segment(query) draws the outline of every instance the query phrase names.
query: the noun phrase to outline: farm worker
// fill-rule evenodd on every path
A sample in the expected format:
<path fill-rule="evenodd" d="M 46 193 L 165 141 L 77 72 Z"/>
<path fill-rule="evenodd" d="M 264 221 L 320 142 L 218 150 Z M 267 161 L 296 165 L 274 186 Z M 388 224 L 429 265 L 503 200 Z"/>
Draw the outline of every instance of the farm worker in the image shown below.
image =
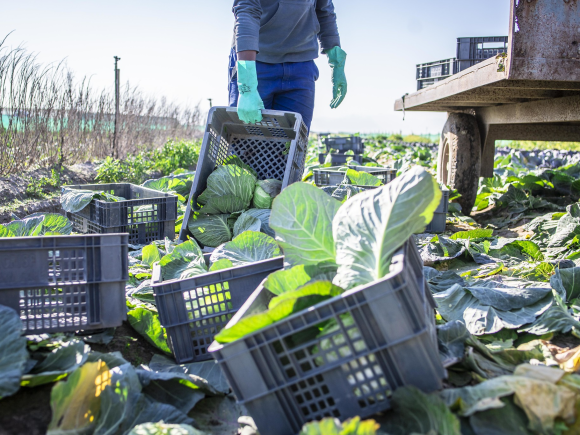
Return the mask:
<path fill-rule="evenodd" d="M 235 18 L 234 40 L 230 56 L 229 73 L 229 105 L 238 108 L 238 116 L 244 123 L 256 123 L 262 120 L 261 109 L 269 109 L 296 112 L 300 113 L 309 130 L 312 121 L 315 96 L 315 82 L 320 74 L 314 61 L 318 56 L 319 40 L 322 52 L 327 55 L 332 72 L 333 96 L 330 108 L 337 108 L 346 96 L 347 86 L 345 71 L 346 54 L 341 48 L 333 0 L 234 0 L 233 11 Z"/>

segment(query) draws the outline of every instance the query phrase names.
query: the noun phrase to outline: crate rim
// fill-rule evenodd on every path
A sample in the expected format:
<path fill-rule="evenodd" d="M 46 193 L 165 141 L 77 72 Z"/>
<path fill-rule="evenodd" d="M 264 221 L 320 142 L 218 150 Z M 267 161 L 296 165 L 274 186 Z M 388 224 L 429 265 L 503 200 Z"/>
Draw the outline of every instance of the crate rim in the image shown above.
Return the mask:
<path fill-rule="evenodd" d="M 180 284 L 180 286 L 196 282 L 201 278 L 210 280 L 199 285 L 195 285 L 195 287 L 201 287 L 223 282 L 224 279 L 211 280 L 216 276 L 228 271 L 235 271 L 247 268 L 254 265 L 263 265 L 276 262 L 285 257 L 282 255 L 270 259 L 262 260 L 243 265 L 235 266 L 230 268 L 209 272 L 184 279 L 175 278 L 171 280 L 163 281 L 160 272 L 161 270 L 158 261 L 154 264 L 151 287 L 153 288 L 154 292 L 154 296 L 163 296 L 181 292 L 184 290 L 175 290 L 157 294 L 154 289 L 168 285 Z M 241 275 L 241 276 L 227 278 L 230 279 L 239 279 L 248 275 Z"/>
<path fill-rule="evenodd" d="M 304 311 L 311 311 L 331 305 L 334 302 L 360 292 L 366 289 L 388 280 L 403 273 L 404 271 L 405 248 L 408 243 L 414 243 L 412 237 L 394 252 L 391 262 L 391 267 L 395 270 L 390 270 L 389 274 L 380 279 L 367 284 L 360 285 L 341 294 L 284 318 L 282 321 L 286 322 L 290 322 L 302 316 Z M 223 329 L 227 329 L 242 319 L 242 316 L 260 294 L 262 290 L 268 290 L 264 287 L 265 279 L 256 289 L 239 310 L 226 325 Z M 230 345 L 257 335 L 270 326 L 270 325 L 251 333 L 238 340 L 230 343 L 222 344 L 215 341 L 208 348 L 209 353 L 217 352 Z M 259 346 L 261 347 L 266 344 L 262 341 Z M 397 291 L 397 288 L 392 291 Z"/>
<path fill-rule="evenodd" d="M 261 114 L 263 115 L 284 117 L 284 114 L 290 113 L 294 115 L 296 118 L 293 129 L 295 130 L 297 126 L 299 127 L 303 121 L 303 118 L 301 114 L 297 112 L 284 111 L 269 109 L 261 109 Z M 213 116 L 216 111 L 220 109 L 224 109 L 228 112 L 238 114 L 238 108 L 229 106 L 213 106 L 208 113 L 207 122 L 205 126 L 204 133 L 204 139 L 206 134 L 208 134 L 207 127 L 212 122 Z M 293 139 L 288 139 L 291 141 L 297 140 L 297 136 Z"/>
<path fill-rule="evenodd" d="M 198 165 L 187 199 L 186 209 L 184 215 L 184 224 L 181 228 L 178 234 L 177 239 L 182 242 L 187 240 L 187 237 L 194 239 L 196 238 L 189 230 L 188 225 L 189 221 L 195 212 L 199 211 L 196 197 L 192 204 L 194 194 L 200 180 L 199 169 L 206 157 L 203 153 L 209 151 L 205 149 L 211 135 L 210 130 L 215 113 L 219 110 L 225 111 L 227 113 L 234 113 L 239 119 L 237 107 L 223 106 L 214 106 L 208 111 L 207 120 L 203 130 L 202 143 L 198 160 Z M 268 109 L 261 109 L 262 115 L 285 118 L 287 114 L 291 114 L 295 119 L 292 129 L 295 134 L 294 138 L 279 138 L 281 142 L 289 142 L 290 146 L 288 154 L 288 159 L 292 154 L 296 157 L 300 141 L 302 130 L 307 130 L 302 115 L 296 112 L 284 111 Z M 290 177 L 291 173 L 289 162 L 287 160 L 282 181 L 282 186 L 288 187 L 291 183 Z M 306 143 L 303 152 L 305 159 L 308 150 L 308 131 L 306 131 Z M 212 172 L 218 167 L 224 165 L 215 165 Z M 303 174 L 300 174 L 300 177 L 295 181 L 300 181 Z M 302 166 L 304 170 L 305 160 Z"/>
<path fill-rule="evenodd" d="M 388 349 L 401 345 L 414 340 L 421 336 L 430 334 L 429 326 L 427 325 L 416 331 L 411 335 L 395 340 L 372 349 L 367 349 L 364 351 L 356 354 L 356 358 L 368 357 L 368 355 L 384 351 Z M 303 381 L 304 381 L 304 378 L 297 377 L 297 378 L 284 384 L 269 388 L 268 391 L 256 395 L 242 400 L 236 399 L 237 402 L 242 405 L 259 399 L 265 397 Z M 331 363 L 313 370 L 309 373 L 309 377 L 313 377 L 319 375 L 335 370 L 345 364 L 345 362 L 338 360 L 338 361 Z M 226 360 L 229 361 L 233 359 L 238 355 L 233 355 Z M 214 351 L 208 349 L 209 354 Z M 243 352 L 243 354 L 247 353 L 247 350 Z"/>
<path fill-rule="evenodd" d="M 92 199 L 95 203 L 106 204 L 123 203 L 132 201 L 153 200 L 164 199 L 168 199 L 175 198 L 175 200 L 179 200 L 177 196 L 167 192 L 163 192 L 153 189 L 148 188 L 143 186 L 131 183 L 98 183 L 96 184 L 72 185 L 65 185 L 61 186 L 61 196 L 63 189 L 68 188 L 76 190 L 93 190 L 91 189 L 82 189 L 83 186 L 113 185 L 120 186 L 134 186 L 162 196 L 158 196 L 150 198 L 126 199 L 122 201 L 117 201 L 113 203 L 107 201 L 103 201 L 98 199 Z"/>
<path fill-rule="evenodd" d="M 129 233 L 115 233 L 97 234 L 93 233 L 89 234 L 82 234 L 60 235 L 45 235 L 31 236 L 9 237 L 0 237 L 0 243 L 7 243 L 11 241 L 30 241 L 37 238 L 48 239 L 54 238 L 55 239 L 88 238 L 86 239 L 103 238 L 101 237 L 109 238 L 121 236 L 126 236 L 128 239 Z M 10 249 L 19 250 L 25 250 L 32 249 L 32 247 L 15 247 Z M 53 249 L 50 247 L 46 247 L 46 249 Z"/>
<path fill-rule="evenodd" d="M 376 171 L 382 171 L 387 170 L 396 171 L 396 169 L 388 167 L 381 167 L 365 166 L 358 165 L 354 166 L 333 166 L 325 168 L 315 168 L 311 170 L 319 172 L 322 171 L 337 172 L 345 172 L 349 169 L 359 168 L 363 168 Z"/>

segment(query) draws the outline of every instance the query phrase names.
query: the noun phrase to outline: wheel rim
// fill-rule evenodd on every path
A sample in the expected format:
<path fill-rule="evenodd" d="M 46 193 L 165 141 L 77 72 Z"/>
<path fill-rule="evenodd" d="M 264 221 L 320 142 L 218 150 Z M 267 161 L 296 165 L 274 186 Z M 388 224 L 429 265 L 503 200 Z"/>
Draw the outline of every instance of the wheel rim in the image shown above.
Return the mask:
<path fill-rule="evenodd" d="M 438 167 L 439 180 L 438 181 L 443 184 L 449 185 L 449 145 L 448 140 L 444 136 L 440 152 L 441 154 L 439 160 L 440 167 Z"/>

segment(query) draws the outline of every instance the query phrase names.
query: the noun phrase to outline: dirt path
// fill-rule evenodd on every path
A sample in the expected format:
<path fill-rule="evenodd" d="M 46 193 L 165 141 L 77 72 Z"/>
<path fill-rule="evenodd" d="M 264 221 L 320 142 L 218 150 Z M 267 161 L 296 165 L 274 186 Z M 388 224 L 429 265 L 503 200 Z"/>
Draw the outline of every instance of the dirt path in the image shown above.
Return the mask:
<path fill-rule="evenodd" d="M 62 168 L 59 181 L 55 186 L 48 184 L 37 188 L 38 195 L 28 194 L 26 189 L 43 179 L 50 179 L 53 175 L 51 168 L 39 169 L 19 175 L 13 175 L 9 177 L 0 177 L 0 224 L 11 222 L 13 214 L 20 218 L 33 213 L 44 212 L 61 213 L 59 198 L 60 192 L 60 186 L 68 184 L 83 184 L 92 183 L 96 176 L 96 165 L 92 163 L 85 163 Z"/>

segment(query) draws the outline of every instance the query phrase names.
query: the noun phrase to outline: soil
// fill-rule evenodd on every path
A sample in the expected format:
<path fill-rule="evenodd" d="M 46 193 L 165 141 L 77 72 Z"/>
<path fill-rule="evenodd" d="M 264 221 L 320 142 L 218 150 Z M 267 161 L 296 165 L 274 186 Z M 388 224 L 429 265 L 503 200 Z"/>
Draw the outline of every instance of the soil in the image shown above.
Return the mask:
<path fill-rule="evenodd" d="M 122 356 L 134 366 L 138 366 L 142 364 L 148 365 L 152 358 L 156 354 L 165 355 L 150 344 L 125 321 L 121 326 L 116 328 L 114 336 L 112 341 L 106 345 L 100 344 L 88 343 L 92 350 L 103 353 L 116 352 L 121 352 Z"/>
<path fill-rule="evenodd" d="M 50 406 L 50 395 L 54 383 L 32 388 L 22 388 L 14 395 L 0 400 L 0 435 L 44 435 L 52 418 L 52 414 Z M 147 365 L 155 354 L 164 355 L 150 344 L 131 327 L 128 323 L 124 322 L 120 327 L 116 328 L 112 341 L 106 345 L 102 344 L 88 343 L 92 350 L 104 353 L 119 351 L 125 359 L 135 366 L 143 364 Z"/>
<path fill-rule="evenodd" d="M 50 405 L 50 396 L 53 384 L 49 384 L 33 388 L 22 388 L 13 396 L 0 400 L 0 435 L 45 435 L 52 416 Z"/>
<path fill-rule="evenodd" d="M 95 163 L 84 163 L 74 165 L 69 167 L 63 166 L 61 170 L 60 182 L 58 186 L 44 185 L 41 197 L 30 197 L 26 192 L 27 186 L 34 180 L 39 180 L 45 178 L 51 178 L 52 169 L 58 170 L 58 167 L 37 169 L 20 175 L 12 175 L 8 177 L 0 177 L 0 224 L 10 222 L 14 214 L 21 218 L 33 213 L 44 212 L 61 213 L 59 198 L 61 185 L 72 184 L 83 184 L 92 183 L 97 175 Z"/>

